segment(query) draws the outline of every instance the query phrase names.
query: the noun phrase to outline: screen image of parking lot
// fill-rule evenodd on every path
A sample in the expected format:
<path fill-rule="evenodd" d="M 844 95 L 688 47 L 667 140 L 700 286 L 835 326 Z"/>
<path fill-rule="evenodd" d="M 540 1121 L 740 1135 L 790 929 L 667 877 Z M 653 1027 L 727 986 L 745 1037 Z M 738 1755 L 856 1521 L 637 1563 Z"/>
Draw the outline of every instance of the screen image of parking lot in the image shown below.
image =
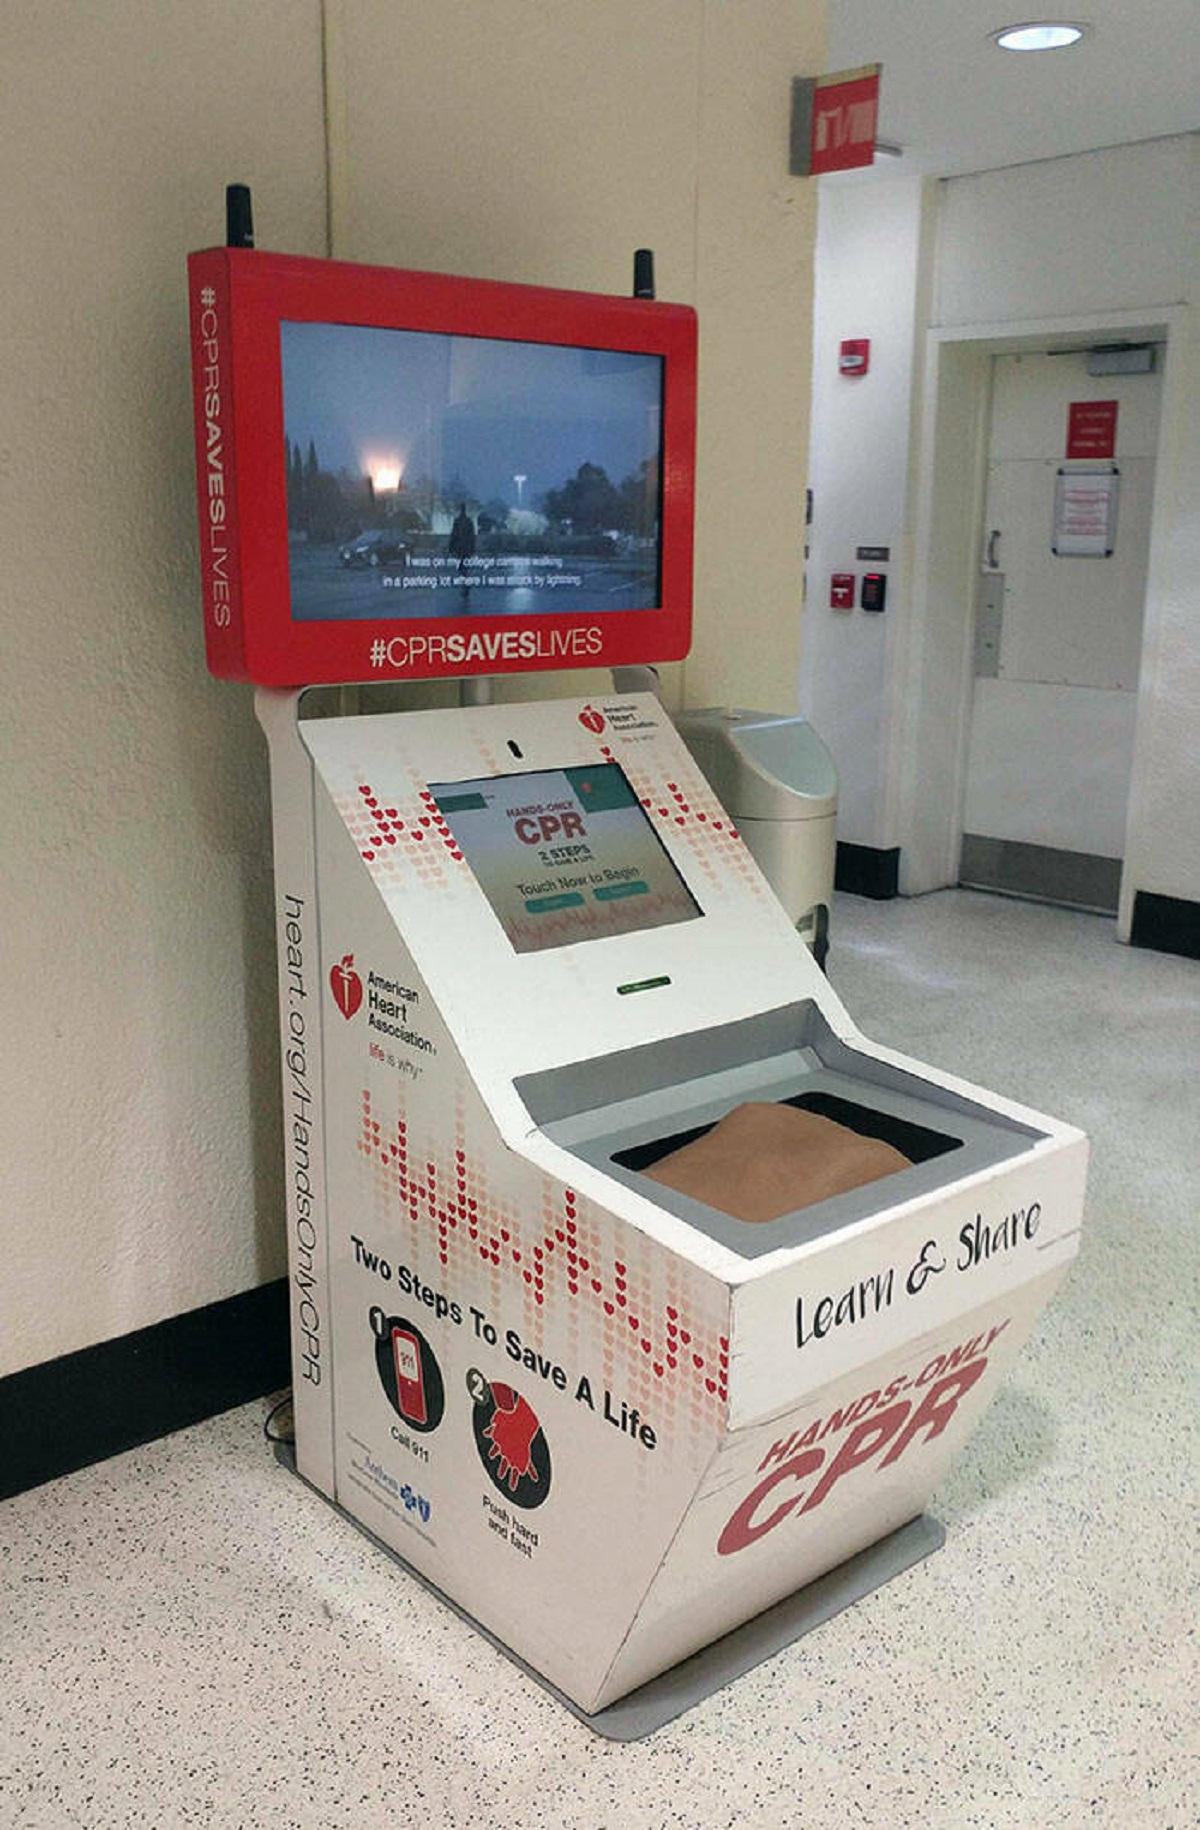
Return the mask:
<path fill-rule="evenodd" d="M 280 325 L 291 613 L 295 621 L 641 610 L 660 602 L 660 477 L 663 357 L 650 354 L 339 324 L 285 321 Z"/>
<path fill-rule="evenodd" d="M 619 765 L 605 764 L 429 785 L 438 808 L 516 952 L 527 952 L 652 928 L 699 917 L 702 913 L 675 868 Z"/>

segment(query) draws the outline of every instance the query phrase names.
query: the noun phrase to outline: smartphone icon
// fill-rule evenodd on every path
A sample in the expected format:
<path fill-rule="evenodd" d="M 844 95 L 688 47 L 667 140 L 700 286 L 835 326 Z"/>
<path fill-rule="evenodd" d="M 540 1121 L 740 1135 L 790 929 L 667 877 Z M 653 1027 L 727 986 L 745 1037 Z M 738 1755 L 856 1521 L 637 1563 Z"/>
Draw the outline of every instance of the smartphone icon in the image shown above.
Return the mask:
<path fill-rule="evenodd" d="M 419 1347 L 416 1337 L 407 1330 L 392 1328 L 392 1343 L 399 1407 L 403 1416 L 413 1423 L 423 1425 L 428 1421 Z"/>

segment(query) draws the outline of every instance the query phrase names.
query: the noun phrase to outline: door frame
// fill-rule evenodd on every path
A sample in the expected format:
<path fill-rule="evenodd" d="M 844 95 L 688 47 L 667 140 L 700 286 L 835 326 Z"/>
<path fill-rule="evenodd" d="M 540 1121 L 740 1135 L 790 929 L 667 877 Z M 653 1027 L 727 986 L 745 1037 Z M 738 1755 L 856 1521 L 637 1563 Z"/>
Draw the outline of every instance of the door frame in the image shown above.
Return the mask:
<path fill-rule="evenodd" d="M 918 894 L 957 883 L 972 695 L 975 602 L 986 471 L 992 356 L 1073 346 L 1082 341 L 1149 340 L 1164 343 L 1161 411 L 1143 628 L 1138 720 L 1144 683 L 1155 676 L 1145 663 L 1159 636 L 1160 618 L 1154 580 L 1163 519 L 1160 511 L 1169 437 L 1183 383 L 1171 351 L 1179 345 L 1180 308 L 1154 309 L 930 330 L 926 335 L 922 380 L 914 419 L 912 460 L 914 523 L 910 610 L 904 629 L 896 631 L 896 660 L 889 673 L 885 714 L 886 778 L 897 784 L 901 895 Z M 1123 869 L 1118 935 L 1127 940 L 1131 898 Z M 1131 824 L 1139 797 L 1137 731 L 1129 806 Z"/>

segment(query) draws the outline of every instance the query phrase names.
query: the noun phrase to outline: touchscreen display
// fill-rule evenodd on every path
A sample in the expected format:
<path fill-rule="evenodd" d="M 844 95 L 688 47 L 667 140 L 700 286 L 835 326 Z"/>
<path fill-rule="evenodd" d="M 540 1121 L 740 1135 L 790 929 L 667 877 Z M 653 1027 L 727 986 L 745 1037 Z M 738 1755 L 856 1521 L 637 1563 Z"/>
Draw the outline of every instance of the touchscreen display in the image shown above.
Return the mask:
<path fill-rule="evenodd" d="M 280 326 L 292 621 L 391 617 L 426 618 L 475 613 L 637 611 L 659 605 L 663 356 L 654 354 L 334 323 L 283 321 Z"/>
<path fill-rule="evenodd" d="M 516 952 L 528 952 L 695 919 L 702 914 L 646 816 L 629 781 L 617 764 L 604 764 L 429 785 L 440 812 Z"/>

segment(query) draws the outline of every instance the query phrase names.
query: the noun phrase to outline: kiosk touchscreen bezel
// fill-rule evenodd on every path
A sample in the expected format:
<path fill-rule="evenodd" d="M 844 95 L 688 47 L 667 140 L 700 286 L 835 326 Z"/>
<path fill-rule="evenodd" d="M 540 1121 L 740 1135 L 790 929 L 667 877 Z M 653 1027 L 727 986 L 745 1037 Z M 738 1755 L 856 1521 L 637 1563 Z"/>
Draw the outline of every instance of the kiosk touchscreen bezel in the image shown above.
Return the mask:
<path fill-rule="evenodd" d="M 613 761 L 524 770 L 450 782 L 430 782 L 428 789 L 484 897 L 516 953 L 529 953 L 635 933 L 701 918 L 704 912 L 647 816 L 623 768 Z"/>
<path fill-rule="evenodd" d="M 445 677 L 681 659 L 690 644 L 696 405 L 696 322 L 691 308 L 659 302 L 219 247 L 189 256 L 197 481 L 207 654 L 211 672 L 273 687 Z M 289 472 L 295 455 L 286 442 L 284 348 L 288 325 L 426 333 L 433 337 L 607 356 L 652 358 L 661 377 L 657 551 L 650 550 L 644 570 L 657 572 L 657 588 L 638 589 L 639 608 L 609 608 L 613 595 L 584 577 L 569 609 L 555 610 L 553 592 L 529 592 L 527 602 L 489 610 L 483 590 L 468 603 L 455 588 L 439 592 L 436 615 L 401 591 L 380 593 L 388 614 L 294 615 L 288 505 Z"/>

